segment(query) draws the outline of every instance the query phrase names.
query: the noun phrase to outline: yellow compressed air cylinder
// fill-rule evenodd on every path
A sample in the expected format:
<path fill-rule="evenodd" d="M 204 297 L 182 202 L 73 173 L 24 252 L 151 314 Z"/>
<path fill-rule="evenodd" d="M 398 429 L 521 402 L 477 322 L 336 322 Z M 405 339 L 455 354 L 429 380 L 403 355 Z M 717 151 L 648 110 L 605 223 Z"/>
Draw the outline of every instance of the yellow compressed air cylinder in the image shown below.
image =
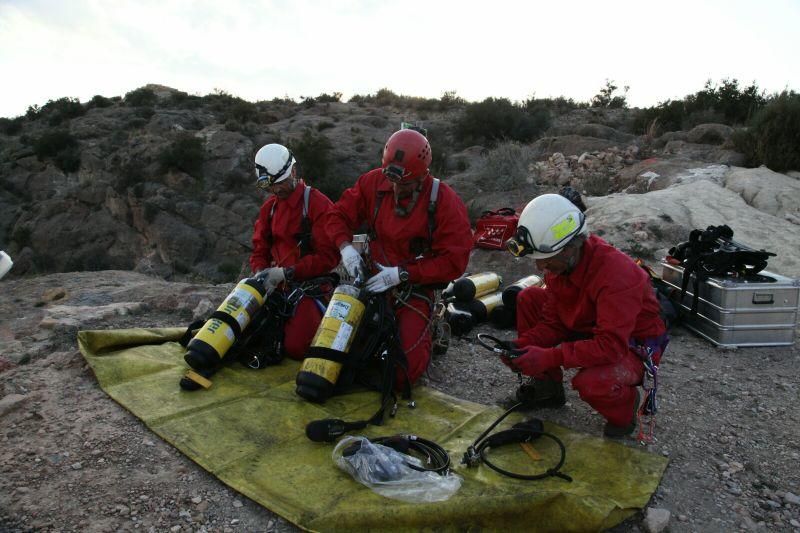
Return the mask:
<path fill-rule="evenodd" d="M 215 366 L 224 356 L 264 303 L 266 291 L 262 283 L 254 279 L 243 279 L 236 286 L 188 344 L 184 358 L 188 365 L 196 370 L 203 370 Z"/>
<path fill-rule="evenodd" d="M 456 299 L 462 302 L 468 303 L 474 299 L 497 291 L 502 284 L 502 277 L 493 272 L 485 272 L 478 274 L 472 275 L 461 278 L 453 282 L 453 293 Z"/>
<path fill-rule="evenodd" d="M 360 289 L 349 285 L 341 285 L 335 289 L 327 308 L 296 378 L 296 393 L 305 399 L 316 402 L 324 402 L 332 393 L 340 374 L 343 362 L 350 350 L 364 315 L 365 305 L 359 298 Z"/>

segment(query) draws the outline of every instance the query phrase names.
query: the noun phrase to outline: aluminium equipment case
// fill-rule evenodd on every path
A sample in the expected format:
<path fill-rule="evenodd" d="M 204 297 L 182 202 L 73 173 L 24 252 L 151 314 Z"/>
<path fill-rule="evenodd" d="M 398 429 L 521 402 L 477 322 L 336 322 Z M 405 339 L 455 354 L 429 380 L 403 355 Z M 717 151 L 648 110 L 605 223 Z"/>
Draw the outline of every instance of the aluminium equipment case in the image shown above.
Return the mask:
<path fill-rule="evenodd" d="M 662 266 L 662 279 L 673 289 L 673 300 L 680 309 L 683 323 L 687 327 L 716 345 L 726 347 L 794 345 L 798 315 L 798 306 L 800 299 L 800 281 L 766 271 L 745 279 L 741 278 L 712 276 L 699 285 L 697 314 L 691 314 L 694 281 L 690 281 L 683 299 L 679 302 L 683 276 L 683 268 L 663 261 Z"/>

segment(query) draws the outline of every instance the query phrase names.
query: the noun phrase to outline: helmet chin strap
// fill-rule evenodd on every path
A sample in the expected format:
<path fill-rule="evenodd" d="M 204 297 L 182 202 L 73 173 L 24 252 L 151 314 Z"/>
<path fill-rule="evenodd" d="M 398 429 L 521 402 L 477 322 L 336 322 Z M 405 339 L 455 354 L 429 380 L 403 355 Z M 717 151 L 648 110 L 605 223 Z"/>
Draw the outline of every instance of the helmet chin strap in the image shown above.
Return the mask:
<path fill-rule="evenodd" d="M 419 197 L 420 191 L 422 187 L 422 181 L 421 179 L 411 192 L 411 199 L 405 207 L 400 205 L 400 200 L 404 199 L 395 194 L 394 201 L 395 199 L 395 205 L 394 210 L 397 215 L 404 218 L 407 217 L 414 208 Z"/>

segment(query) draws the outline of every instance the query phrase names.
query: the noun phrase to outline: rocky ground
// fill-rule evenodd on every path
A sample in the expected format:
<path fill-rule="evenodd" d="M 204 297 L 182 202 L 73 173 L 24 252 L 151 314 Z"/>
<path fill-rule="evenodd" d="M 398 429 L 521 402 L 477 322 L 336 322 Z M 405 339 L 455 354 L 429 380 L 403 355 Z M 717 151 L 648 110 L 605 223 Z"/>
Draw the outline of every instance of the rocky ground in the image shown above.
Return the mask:
<path fill-rule="evenodd" d="M 139 421 L 103 393 L 77 349 L 75 333 L 80 329 L 178 326 L 186 323 L 193 311 L 223 299 L 231 287 L 169 282 L 131 272 L 108 271 L 60 274 L 2 281 L 0 306 L 0 531 L 293 531 L 297 528 L 228 488 L 153 434 Z M 800 415 L 798 411 L 800 349 L 793 347 L 722 350 L 678 327 L 662 365 L 657 440 L 647 451 L 669 457 L 669 466 L 647 510 L 616 527 L 613 531 L 636 532 L 667 527 L 674 532 L 755 530 L 800 531 Z M 517 378 L 487 352 L 467 338 L 454 340 L 449 352 L 433 361 L 426 384 L 459 397 L 483 403 L 501 402 L 514 392 Z M 543 418 L 589 434 L 601 434 L 603 421 L 569 389 L 565 408 L 538 412 Z M 472 271 L 500 266 L 500 254 L 480 252 L 473 257 Z M 506 279 L 515 279 L 524 266 L 512 265 Z M 485 325 L 476 331 L 492 331 Z M 631 439 L 627 445 L 641 446 Z"/>

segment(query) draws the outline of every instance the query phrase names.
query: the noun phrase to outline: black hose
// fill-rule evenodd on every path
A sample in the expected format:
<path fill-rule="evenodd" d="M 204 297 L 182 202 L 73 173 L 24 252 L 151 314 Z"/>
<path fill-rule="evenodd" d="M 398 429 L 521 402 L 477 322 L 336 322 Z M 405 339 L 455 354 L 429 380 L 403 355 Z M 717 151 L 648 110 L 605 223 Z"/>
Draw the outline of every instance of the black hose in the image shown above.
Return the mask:
<path fill-rule="evenodd" d="M 483 432 L 468 449 L 465 453 L 462 462 L 469 467 L 476 466 L 480 462 L 499 473 L 508 477 L 524 480 L 538 480 L 553 476 L 572 482 L 572 477 L 559 471 L 566 459 L 566 450 L 562 441 L 554 435 L 543 431 L 543 426 L 541 421 L 537 419 L 532 419 L 515 425 L 510 429 L 502 431 L 489 435 L 492 430 L 513 411 L 523 404 L 519 403 L 513 406 L 504 413 Z M 555 467 L 547 469 L 543 474 L 521 474 L 502 469 L 488 460 L 487 450 L 511 443 L 522 443 L 537 439 L 541 436 L 545 436 L 556 442 L 560 450 L 560 458 Z"/>
<path fill-rule="evenodd" d="M 396 435 L 387 437 L 379 437 L 370 439 L 371 442 L 389 447 L 399 452 L 411 455 L 408 451 L 413 451 L 422 458 L 424 464 L 429 466 L 419 466 L 408 462 L 404 463 L 411 468 L 418 471 L 431 471 L 443 476 L 448 474 L 450 467 L 450 457 L 446 450 L 435 442 L 413 435 Z"/>

